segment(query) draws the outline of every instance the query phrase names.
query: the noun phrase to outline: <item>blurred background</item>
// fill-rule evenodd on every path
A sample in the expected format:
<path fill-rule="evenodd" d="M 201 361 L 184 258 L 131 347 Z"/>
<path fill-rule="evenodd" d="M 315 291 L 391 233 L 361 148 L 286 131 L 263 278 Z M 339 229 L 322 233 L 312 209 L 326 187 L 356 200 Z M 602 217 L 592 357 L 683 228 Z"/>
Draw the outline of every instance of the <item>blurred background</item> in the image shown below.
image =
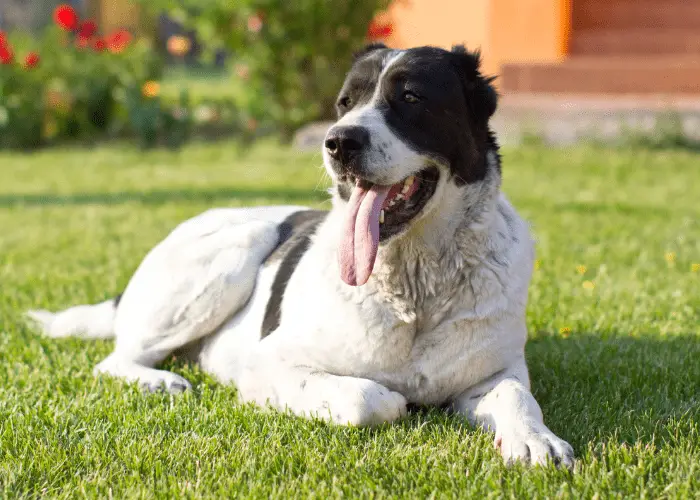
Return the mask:
<path fill-rule="evenodd" d="M 177 147 L 191 138 L 234 137 L 244 141 L 271 134 L 304 148 L 316 148 L 333 114 L 332 105 L 354 51 L 370 40 L 401 48 L 427 44 L 448 47 L 458 42 L 482 51 L 485 73 L 498 75 L 497 85 L 503 97 L 493 124 L 505 144 L 532 140 L 563 144 L 586 140 L 605 141 L 638 140 L 696 144 L 700 137 L 700 2 L 687 0 L 332 0 L 183 0 L 175 3 L 169 0 L 0 0 L 0 147 L 27 149 L 64 142 L 132 138 L 145 147 L 160 145 Z"/>

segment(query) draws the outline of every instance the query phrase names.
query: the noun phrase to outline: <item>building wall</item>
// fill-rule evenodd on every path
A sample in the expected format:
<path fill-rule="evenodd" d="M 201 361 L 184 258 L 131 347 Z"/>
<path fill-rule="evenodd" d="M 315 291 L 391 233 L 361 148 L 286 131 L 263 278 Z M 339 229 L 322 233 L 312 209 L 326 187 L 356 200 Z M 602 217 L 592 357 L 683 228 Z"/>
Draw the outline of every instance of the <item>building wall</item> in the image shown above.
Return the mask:
<path fill-rule="evenodd" d="M 470 49 L 481 48 L 484 60 L 484 70 L 489 73 L 497 73 L 504 62 L 549 62 L 559 60 L 566 54 L 569 25 L 571 0 L 397 0 L 388 11 L 388 18 L 394 23 L 394 33 L 387 43 L 399 48 L 430 44 L 447 48 L 457 43 L 463 43 Z"/>
<path fill-rule="evenodd" d="M 394 26 L 394 32 L 388 43 L 392 46 L 399 48 L 424 45 L 435 45 L 448 48 L 455 44 L 463 43 L 470 49 L 481 48 L 484 52 L 488 52 L 488 31 L 491 0 L 397 0 L 389 10 L 389 18 Z"/>

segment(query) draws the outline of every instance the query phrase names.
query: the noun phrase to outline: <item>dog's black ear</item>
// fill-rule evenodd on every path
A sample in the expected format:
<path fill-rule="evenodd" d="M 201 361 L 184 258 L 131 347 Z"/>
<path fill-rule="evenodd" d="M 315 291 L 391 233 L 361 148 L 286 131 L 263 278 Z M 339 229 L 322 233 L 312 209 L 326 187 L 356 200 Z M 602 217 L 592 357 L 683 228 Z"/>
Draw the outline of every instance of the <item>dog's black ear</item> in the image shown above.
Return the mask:
<path fill-rule="evenodd" d="M 481 54 L 479 50 L 472 52 L 468 51 L 463 45 L 457 45 L 452 47 L 451 52 L 455 58 L 458 70 L 462 76 L 464 83 L 464 87 L 467 99 L 476 114 L 476 118 L 480 120 L 487 121 L 496 111 L 498 100 L 498 94 L 492 84 L 496 77 L 485 77 L 481 72 Z"/>
<path fill-rule="evenodd" d="M 374 42 L 365 46 L 365 47 L 354 53 L 353 60 L 354 62 L 374 51 L 384 49 L 389 49 L 386 45 L 380 42 Z"/>

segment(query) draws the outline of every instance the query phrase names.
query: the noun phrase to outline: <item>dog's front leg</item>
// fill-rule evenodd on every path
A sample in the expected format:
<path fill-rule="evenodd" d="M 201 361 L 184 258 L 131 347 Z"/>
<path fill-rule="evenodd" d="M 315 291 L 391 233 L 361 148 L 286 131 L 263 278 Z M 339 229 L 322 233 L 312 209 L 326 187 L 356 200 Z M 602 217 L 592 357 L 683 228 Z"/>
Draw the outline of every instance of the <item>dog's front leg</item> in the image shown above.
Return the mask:
<path fill-rule="evenodd" d="M 504 459 L 509 462 L 519 460 L 534 464 L 544 464 L 549 460 L 569 468 L 573 466 L 574 454 L 572 447 L 549 430 L 544 423 L 541 410 L 530 390 L 529 379 L 525 360 L 521 359 L 512 366 L 480 384 L 466 391 L 453 401 L 453 409 L 467 416 L 474 424 L 495 432 L 495 445 L 500 451 Z"/>
<path fill-rule="evenodd" d="M 370 426 L 393 421 L 405 415 L 407 402 L 404 396 L 368 379 L 335 375 L 313 368 L 303 361 L 301 356 L 295 358 L 293 351 L 281 350 L 283 356 L 268 347 L 273 344 L 264 345 L 267 340 L 249 358 L 242 371 L 237 383 L 240 399 L 245 402 L 253 402 L 262 407 L 271 406 L 282 411 L 289 410 L 295 414 L 309 418 L 317 418 L 343 425 Z"/>

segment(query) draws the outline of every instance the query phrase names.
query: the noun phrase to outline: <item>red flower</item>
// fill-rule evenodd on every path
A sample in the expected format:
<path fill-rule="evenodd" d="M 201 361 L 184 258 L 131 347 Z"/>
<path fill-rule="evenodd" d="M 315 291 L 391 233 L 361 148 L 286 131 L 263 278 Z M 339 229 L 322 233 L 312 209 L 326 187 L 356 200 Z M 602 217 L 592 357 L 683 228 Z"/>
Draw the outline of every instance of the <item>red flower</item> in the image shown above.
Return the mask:
<path fill-rule="evenodd" d="M 0 31 L 0 46 L 4 46 L 7 45 L 7 39 L 5 33 L 2 31 Z"/>
<path fill-rule="evenodd" d="M 129 31 L 123 29 L 115 32 L 108 36 L 106 40 L 107 45 L 110 51 L 114 53 L 120 53 L 128 46 L 132 39 L 132 36 Z"/>
<path fill-rule="evenodd" d="M 30 69 L 36 67 L 39 63 L 40 59 L 39 55 L 35 52 L 30 52 L 25 58 L 25 68 Z"/>
<path fill-rule="evenodd" d="M 105 50 L 107 46 L 105 40 L 101 38 L 98 38 L 93 41 L 92 45 L 92 49 L 96 52 L 101 52 Z"/>
<path fill-rule="evenodd" d="M 78 15 L 72 7 L 66 4 L 62 4 L 57 7 L 54 12 L 54 21 L 58 26 L 66 31 L 75 31 L 78 27 L 79 22 Z"/>
<path fill-rule="evenodd" d="M 373 39 L 381 39 L 389 37 L 393 32 L 393 28 L 392 24 L 388 23 L 384 24 L 380 24 L 373 21 L 368 28 L 367 34 L 368 38 Z"/>
<path fill-rule="evenodd" d="M 88 39 L 92 38 L 97 32 L 97 24 L 92 20 L 87 20 L 80 23 L 78 36 Z"/>
<path fill-rule="evenodd" d="M 14 61 L 14 56 L 12 50 L 10 46 L 3 43 L 0 47 L 0 64 L 10 64 Z"/>

